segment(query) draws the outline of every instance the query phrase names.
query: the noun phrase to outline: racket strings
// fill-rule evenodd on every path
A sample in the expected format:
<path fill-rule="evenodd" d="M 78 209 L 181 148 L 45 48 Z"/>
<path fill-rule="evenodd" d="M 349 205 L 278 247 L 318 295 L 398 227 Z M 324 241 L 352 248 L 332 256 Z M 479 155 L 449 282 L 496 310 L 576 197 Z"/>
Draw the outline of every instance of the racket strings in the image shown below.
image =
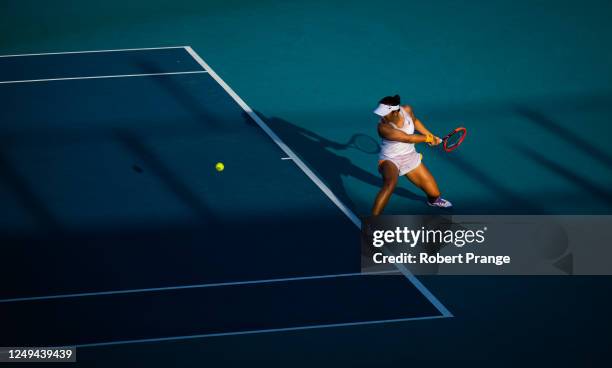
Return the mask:
<path fill-rule="evenodd" d="M 451 133 L 444 138 L 443 148 L 446 152 L 450 152 L 456 149 L 463 141 L 467 132 L 466 128 L 461 127 L 457 128 Z"/>
<path fill-rule="evenodd" d="M 464 134 L 464 132 L 462 131 L 460 131 L 453 134 L 449 137 L 447 138 L 446 142 L 446 146 L 450 148 L 451 147 L 453 147 L 460 143 L 461 139 Z"/>

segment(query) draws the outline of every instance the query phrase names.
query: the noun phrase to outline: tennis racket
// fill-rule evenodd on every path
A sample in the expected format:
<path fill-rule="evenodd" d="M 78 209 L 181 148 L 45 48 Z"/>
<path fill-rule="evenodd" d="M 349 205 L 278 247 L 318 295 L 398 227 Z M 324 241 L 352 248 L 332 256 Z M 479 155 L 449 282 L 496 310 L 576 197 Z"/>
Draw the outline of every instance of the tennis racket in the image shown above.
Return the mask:
<path fill-rule="evenodd" d="M 461 145 L 464 140 L 467 133 L 466 128 L 462 127 L 458 127 L 448 134 L 442 139 L 442 147 L 446 152 L 450 152 L 456 149 Z"/>

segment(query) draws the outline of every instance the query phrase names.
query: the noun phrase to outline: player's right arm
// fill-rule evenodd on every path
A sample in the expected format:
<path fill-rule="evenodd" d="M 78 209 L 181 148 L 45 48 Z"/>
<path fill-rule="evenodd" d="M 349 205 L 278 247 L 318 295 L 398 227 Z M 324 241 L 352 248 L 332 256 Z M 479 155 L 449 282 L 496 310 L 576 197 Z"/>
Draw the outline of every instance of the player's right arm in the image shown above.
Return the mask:
<path fill-rule="evenodd" d="M 402 142 L 407 143 L 416 143 L 433 142 L 433 136 L 431 135 L 411 134 L 407 134 L 399 130 L 394 128 L 387 124 L 382 122 L 378 124 L 378 134 L 383 138 L 387 140 Z"/>

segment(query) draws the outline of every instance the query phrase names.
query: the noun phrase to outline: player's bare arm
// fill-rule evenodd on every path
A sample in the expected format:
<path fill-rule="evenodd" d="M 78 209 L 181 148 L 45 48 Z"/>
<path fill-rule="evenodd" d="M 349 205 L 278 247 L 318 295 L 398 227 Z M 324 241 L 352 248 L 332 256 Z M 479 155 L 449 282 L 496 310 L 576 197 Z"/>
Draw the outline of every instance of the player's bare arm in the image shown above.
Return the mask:
<path fill-rule="evenodd" d="M 417 134 L 407 134 L 390 126 L 389 124 L 381 122 L 378 126 L 378 135 L 385 139 L 399 142 L 410 143 L 422 143 L 427 142 L 428 138 L 427 135 Z"/>
<path fill-rule="evenodd" d="M 436 137 L 419 122 L 417 128 L 417 120 L 409 106 L 400 106 L 400 95 L 383 97 L 374 111 L 381 119 L 377 127 L 378 134 L 382 139 L 381 149 L 378 161 L 378 169 L 383 180 L 383 184 L 374 201 L 371 213 L 375 215 L 381 214 L 388 202 L 395 188 L 398 176 L 404 176 L 413 184 L 426 193 L 428 205 L 443 208 L 448 208 L 452 206 L 451 202 L 442 198 L 437 184 L 433 176 L 422 162 L 422 154 L 416 151 L 415 145 L 419 143 L 428 143 L 432 145 L 440 144 L 440 139 Z M 415 134 L 416 131 L 424 134 Z"/>
<path fill-rule="evenodd" d="M 429 144 L 433 146 L 440 144 L 441 143 L 441 139 L 426 128 L 422 121 L 416 117 L 412 108 L 410 105 L 403 105 L 402 108 L 405 111 L 409 114 L 414 122 L 415 130 L 424 135 L 430 135 L 434 137 L 434 141 Z"/>

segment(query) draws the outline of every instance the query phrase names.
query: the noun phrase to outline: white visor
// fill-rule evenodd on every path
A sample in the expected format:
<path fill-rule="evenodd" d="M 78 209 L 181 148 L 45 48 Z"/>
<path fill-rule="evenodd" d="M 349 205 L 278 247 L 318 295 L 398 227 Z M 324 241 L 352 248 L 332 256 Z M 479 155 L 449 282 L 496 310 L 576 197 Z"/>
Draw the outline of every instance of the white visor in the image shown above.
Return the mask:
<path fill-rule="evenodd" d="M 393 111 L 399 110 L 401 106 L 397 105 L 393 106 L 384 104 L 379 104 L 377 108 L 373 111 L 376 115 L 378 115 L 382 117 L 387 115 Z"/>

